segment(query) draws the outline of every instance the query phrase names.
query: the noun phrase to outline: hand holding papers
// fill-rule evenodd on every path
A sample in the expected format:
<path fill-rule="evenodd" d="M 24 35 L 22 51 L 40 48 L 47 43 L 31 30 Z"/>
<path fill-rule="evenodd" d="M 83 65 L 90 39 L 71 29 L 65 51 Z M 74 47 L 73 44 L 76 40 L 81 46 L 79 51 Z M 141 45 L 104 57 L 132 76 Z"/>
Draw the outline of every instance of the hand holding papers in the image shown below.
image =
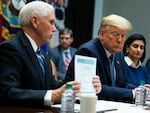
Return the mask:
<path fill-rule="evenodd" d="M 81 95 L 95 95 L 96 93 L 94 88 L 92 82 L 93 77 L 96 75 L 96 58 L 84 56 L 76 55 L 75 58 L 75 80 L 80 82 L 81 83 L 81 87 L 80 91 Z"/>

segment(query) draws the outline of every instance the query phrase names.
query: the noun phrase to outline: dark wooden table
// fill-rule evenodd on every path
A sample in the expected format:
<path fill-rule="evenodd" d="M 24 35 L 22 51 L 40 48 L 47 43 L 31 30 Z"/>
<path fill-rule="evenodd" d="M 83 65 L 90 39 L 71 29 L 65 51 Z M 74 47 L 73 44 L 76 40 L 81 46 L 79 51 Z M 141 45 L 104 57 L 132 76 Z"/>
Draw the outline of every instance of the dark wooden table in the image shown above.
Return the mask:
<path fill-rule="evenodd" d="M 28 108 L 24 107 L 26 108 L 22 107 L 8 107 L 0 106 L 0 113 L 59 113 L 59 110 L 55 108 L 51 108 L 41 109 L 32 108 Z"/>
<path fill-rule="evenodd" d="M 0 106 L 0 113 L 59 113 L 59 109 L 57 108 L 53 108 L 39 109 L 34 108 L 20 107 L 8 107 Z M 150 110 L 150 104 L 147 104 L 146 108 L 144 109 L 149 110 Z M 102 113 L 108 112 L 106 111 Z"/>

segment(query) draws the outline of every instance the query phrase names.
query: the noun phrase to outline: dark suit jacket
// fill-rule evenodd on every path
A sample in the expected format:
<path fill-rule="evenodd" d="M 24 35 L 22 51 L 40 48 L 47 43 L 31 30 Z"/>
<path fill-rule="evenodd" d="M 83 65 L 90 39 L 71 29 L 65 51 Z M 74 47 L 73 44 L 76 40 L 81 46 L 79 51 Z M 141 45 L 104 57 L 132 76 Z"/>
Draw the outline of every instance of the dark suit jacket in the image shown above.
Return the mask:
<path fill-rule="evenodd" d="M 149 58 L 146 63 L 146 65 L 145 65 L 148 71 L 148 72 L 150 76 L 150 58 Z"/>
<path fill-rule="evenodd" d="M 111 84 L 111 77 L 110 73 L 109 64 L 108 57 L 107 59 L 106 53 L 99 39 L 97 38 L 96 38 L 84 44 L 77 50 L 76 54 L 81 55 L 93 57 L 97 58 L 97 61 L 96 74 L 100 76 L 100 79 L 102 83 L 102 90 L 100 94 L 98 94 L 98 99 L 114 100 L 121 101 L 131 101 L 133 100 L 132 91 L 131 89 L 127 89 L 129 88 L 133 88 L 132 85 L 129 84 L 125 81 L 127 81 L 126 74 L 127 74 L 125 64 L 123 61 L 123 57 L 121 53 L 116 54 L 115 59 L 116 78 L 116 87 L 112 87 Z M 66 75 L 65 81 L 69 81 L 74 80 L 74 57 L 71 62 L 67 72 Z"/>
<path fill-rule="evenodd" d="M 22 30 L 16 34 L 16 36 L 7 41 L 3 42 L 0 46 L 0 100 L 2 104 L 7 104 L 13 105 L 26 106 L 43 107 L 44 103 L 44 97 L 47 91 L 48 90 L 57 88 L 60 86 L 54 79 L 52 75 L 51 64 L 50 66 L 49 60 L 46 55 L 45 57 L 44 55 L 45 68 L 46 74 L 44 78 L 44 76 L 36 55 L 28 39 L 25 35 L 23 31 Z"/>
<path fill-rule="evenodd" d="M 52 59 L 54 62 L 56 66 L 58 77 L 58 79 L 63 80 L 64 80 L 66 72 L 64 60 L 63 59 L 62 50 L 60 46 L 60 45 L 57 46 L 51 49 Z M 70 46 L 70 53 L 71 57 L 73 57 L 77 49 Z"/>

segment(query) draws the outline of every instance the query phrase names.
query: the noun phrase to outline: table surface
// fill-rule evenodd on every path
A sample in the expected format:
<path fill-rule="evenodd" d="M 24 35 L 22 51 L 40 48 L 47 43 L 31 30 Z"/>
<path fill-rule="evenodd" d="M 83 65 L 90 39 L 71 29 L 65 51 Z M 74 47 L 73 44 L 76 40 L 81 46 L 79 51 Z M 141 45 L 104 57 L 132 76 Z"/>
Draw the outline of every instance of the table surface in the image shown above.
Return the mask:
<path fill-rule="evenodd" d="M 125 103 L 119 102 L 107 101 L 99 100 L 97 103 L 97 111 L 100 111 L 96 113 L 150 113 L 150 101 L 148 102 L 149 106 L 149 110 L 144 109 L 136 107 L 135 106 L 134 104 Z M 55 106 L 55 107 L 53 106 L 52 108 L 40 109 L 33 108 L 21 107 L 10 107 L 0 106 L 0 113 L 59 113 L 59 111 L 60 105 L 59 107 Z M 79 110 L 80 105 L 78 103 L 78 106 L 75 106 L 75 108 Z"/>
<path fill-rule="evenodd" d="M 49 108 L 45 109 L 38 109 L 34 108 L 20 107 L 8 107 L 0 106 L 0 113 L 59 113 L 59 110 L 56 108 L 51 108 L 47 109 Z"/>
<path fill-rule="evenodd" d="M 100 111 L 105 111 L 101 113 L 150 113 L 150 110 L 145 109 L 149 106 L 141 107 L 134 106 L 136 105 L 134 104 L 120 102 L 108 101 L 104 101 L 100 100 L 99 102 L 98 100 L 97 106 L 98 104 L 97 109 Z M 145 103 L 149 104 L 149 101 L 148 101 Z"/>
<path fill-rule="evenodd" d="M 96 105 L 96 109 L 97 113 L 150 113 L 150 110 L 148 110 L 147 111 L 145 107 L 139 107 L 135 106 L 135 104 L 126 103 L 122 102 L 109 101 L 103 100 L 98 100 Z M 75 104 L 75 111 L 79 113 L 80 109 L 80 104 Z M 59 104 L 55 105 L 52 106 L 58 108 L 59 108 L 62 106 Z M 150 105 L 149 104 L 149 109 L 150 109 Z M 148 103 L 150 102 L 145 102 Z"/>

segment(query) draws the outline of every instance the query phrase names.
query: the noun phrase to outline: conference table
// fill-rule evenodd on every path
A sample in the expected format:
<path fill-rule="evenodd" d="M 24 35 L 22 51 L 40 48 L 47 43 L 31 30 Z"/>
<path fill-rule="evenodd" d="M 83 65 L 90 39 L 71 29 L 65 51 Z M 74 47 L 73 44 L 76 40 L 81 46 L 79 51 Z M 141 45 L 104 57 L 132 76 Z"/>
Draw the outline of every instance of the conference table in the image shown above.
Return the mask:
<path fill-rule="evenodd" d="M 137 107 L 133 104 L 120 102 L 108 101 L 102 100 L 98 100 L 97 102 L 96 109 L 97 113 L 150 113 L 150 100 L 149 102 L 147 102 L 149 105 L 149 110 L 146 110 L 146 108 Z M 39 109 L 35 108 L 19 107 L 13 107 L 0 106 L 0 113 L 59 113 L 59 110 L 61 106 L 60 104 L 56 105 L 53 105 L 52 108 Z M 75 104 L 75 113 L 81 113 L 79 112 L 80 110 L 80 106 L 79 104 Z"/>
<path fill-rule="evenodd" d="M 9 107 L 11 106 L 8 107 L 0 106 L 0 113 L 59 113 L 59 109 L 55 108 L 48 108 L 44 109 L 34 108 L 20 107 Z"/>

